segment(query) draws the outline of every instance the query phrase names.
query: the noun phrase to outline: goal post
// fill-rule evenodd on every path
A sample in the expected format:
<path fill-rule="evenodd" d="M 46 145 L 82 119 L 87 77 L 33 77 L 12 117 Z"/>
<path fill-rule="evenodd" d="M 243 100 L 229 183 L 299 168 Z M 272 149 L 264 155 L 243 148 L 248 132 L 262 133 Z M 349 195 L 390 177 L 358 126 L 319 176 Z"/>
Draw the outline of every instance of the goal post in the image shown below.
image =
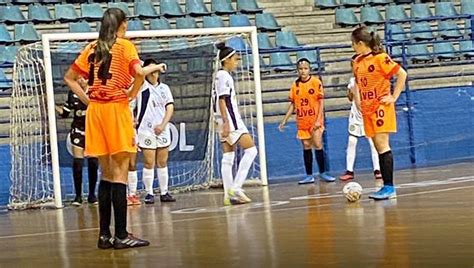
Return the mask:
<path fill-rule="evenodd" d="M 261 185 L 265 186 L 268 185 L 265 146 L 264 124 L 262 100 L 259 53 L 258 51 L 257 30 L 253 25 L 252 27 L 236 27 L 214 28 L 188 29 L 164 30 L 130 31 L 126 32 L 126 37 L 132 39 L 162 38 L 163 39 L 175 37 L 193 37 L 197 40 L 202 37 L 211 36 L 219 37 L 221 35 L 228 37 L 234 35 L 248 34 L 250 51 L 245 52 L 252 56 L 250 64 L 253 70 L 247 79 L 252 81 L 255 107 L 256 131 L 257 145 L 259 153 L 259 157 L 257 161 L 259 170 L 258 174 Z M 52 51 L 51 43 L 56 42 L 81 41 L 89 41 L 98 38 L 98 32 L 93 32 L 89 33 L 65 33 L 43 34 L 41 42 L 42 48 L 42 62 L 44 69 L 44 78 L 46 101 L 49 145 L 51 166 L 54 207 L 59 208 L 63 207 L 62 193 L 61 188 L 63 187 L 61 182 L 60 161 L 59 155 L 55 105 L 56 103 L 53 76 L 53 63 L 51 49 Z"/>

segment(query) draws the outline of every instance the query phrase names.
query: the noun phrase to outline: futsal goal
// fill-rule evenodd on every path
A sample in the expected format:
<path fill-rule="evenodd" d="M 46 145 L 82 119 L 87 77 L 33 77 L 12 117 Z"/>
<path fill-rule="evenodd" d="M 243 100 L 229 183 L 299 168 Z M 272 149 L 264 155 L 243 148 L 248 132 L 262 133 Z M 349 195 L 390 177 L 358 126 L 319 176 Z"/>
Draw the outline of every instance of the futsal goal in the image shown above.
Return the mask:
<path fill-rule="evenodd" d="M 242 116 L 257 145 L 259 153 L 249 173 L 249 180 L 261 185 L 267 185 L 266 162 L 259 59 L 257 40 L 257 32 L 255 27 L 227 27 L 223 28 L 139 31 L 127 32 L 127 36 L 136 44 L 141 59 L 153 58 L 168 65 L 168 71 L 162 75 L 162 81 L 170 86 L 175 100 L 175 111 L 171 124 L 172 140 L 169 165 L 171 189 L 179 190 L 202 189 L 220 182 L 220 166 L 221 151 L 217 136 L 211 108 L 213 77 L 219 66 L 216 56 L 215 42 L 226 42 L 231 46 L 236 47 L 241 59 L 240 68 L 233 74 Z M 11 121 L 10 134 L 11 166 L 10 177 L 11 181 L 9 205 L 10 209 L 18 209 L 49 205 L 59 208 L 63 206 L 63 200 L 73 195 L 71 167 L 72 156 L 68 155 L 66 148 L 66 139 L 71 119 L 58 118 L 55 113 L 55 106 L 64 102 L 69 90 L 63 81 L 64 74 L 85 45 L 98 37 L 98 33 L 58 33 L 56 34 L 43 34 L 41 41 L 21 47 L 18 51 L 13 72 L 13 87 L 11 101 Z M 88 182 L 85 173 L 83 181 Z"/>

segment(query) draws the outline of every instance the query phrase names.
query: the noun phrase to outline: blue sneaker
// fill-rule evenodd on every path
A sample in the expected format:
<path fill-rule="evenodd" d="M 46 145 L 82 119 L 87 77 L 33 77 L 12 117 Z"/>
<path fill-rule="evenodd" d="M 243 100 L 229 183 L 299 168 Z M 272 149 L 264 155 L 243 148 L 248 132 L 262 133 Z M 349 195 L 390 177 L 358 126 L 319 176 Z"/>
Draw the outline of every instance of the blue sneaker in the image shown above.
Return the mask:
<path fill-rule="evenodd" d="M 306 175 L 306 177 L 302 180 L 299 181 L 298 184 L 305 184 L 314 183 L 315 180 L 313 176 L 311 175 Z"/>
<path fill-rule="evenodd" d="M 145 204 L 153 204 L 155 203 L 154 199 L 154 195 L 148 194 L 147 194 L 144 200 Z"/>
<path fill-rule="evenodd" d="M 327 172 L 322 172 L 324 173 L 319 174 L 319 178 L 324 181 L 327 182 L 332 182 L 336 181 L 336 178 L 332 176 Z"/>
<path fill-rule="evenodd" d="M 383 186 L 380 190 L 370 195 L 369 194 L 369 198 L 373 199 L 377 201 L 380 200 L 384 200 L 393 199 L 397 197 L 396 192 L 396 190 L 394 186 Z"/>

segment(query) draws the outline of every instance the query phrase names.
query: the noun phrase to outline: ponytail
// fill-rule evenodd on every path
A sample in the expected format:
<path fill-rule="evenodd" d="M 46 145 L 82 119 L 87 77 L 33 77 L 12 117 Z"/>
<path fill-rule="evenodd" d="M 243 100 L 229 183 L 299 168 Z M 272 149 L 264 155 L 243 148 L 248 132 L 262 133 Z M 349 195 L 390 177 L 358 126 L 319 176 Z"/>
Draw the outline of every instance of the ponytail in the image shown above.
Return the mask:
<path fill-rule="evenodd" d="M 375 54 L 384 52 L 384 49 L 381 43 L 381 41 L 380 37 L 375 31 L 371 31 L 370 34 L 371 38 L 368 45 Z"/>
<path fill-rule="evenodd" d="M 371 49 L 373 53 L 380 53 L 384 52 L 384 49 L 381 42 L 381 39 L 377 33 L 366 26 L 362 26 L 357 28 L 351 33 L 351 38 L 354 43 L 362 42 Z"/>

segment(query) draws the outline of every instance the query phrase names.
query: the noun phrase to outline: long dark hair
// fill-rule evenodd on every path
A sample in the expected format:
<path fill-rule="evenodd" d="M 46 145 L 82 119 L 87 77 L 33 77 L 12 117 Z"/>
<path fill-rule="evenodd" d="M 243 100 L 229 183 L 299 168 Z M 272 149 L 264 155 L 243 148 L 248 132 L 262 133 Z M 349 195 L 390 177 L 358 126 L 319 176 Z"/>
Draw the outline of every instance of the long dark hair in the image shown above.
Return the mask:
<path fill-rule="evenodd" d="M 366 26 L 362 26 L 357 28 L 352 32 L 351 37 L 353 43 L 363 42 L 366 45 L 375 53 L 379 53 L 384 52 L 384 49 L 381 43 L 381 39 L 377 33 Z"/>
<path fill-rule="evenodd" d="M 121 9 L 117 8 L 109 8 L 105 11 L 101 21 L 101 26 L 99 31 L 99 35 L 95 52 L 95 62 L 107 61 L 110 56 L 109 52 L 116 40 L 116 35 L 118 30 L 120 26 L 126 19 L 126 15 Z"/>

